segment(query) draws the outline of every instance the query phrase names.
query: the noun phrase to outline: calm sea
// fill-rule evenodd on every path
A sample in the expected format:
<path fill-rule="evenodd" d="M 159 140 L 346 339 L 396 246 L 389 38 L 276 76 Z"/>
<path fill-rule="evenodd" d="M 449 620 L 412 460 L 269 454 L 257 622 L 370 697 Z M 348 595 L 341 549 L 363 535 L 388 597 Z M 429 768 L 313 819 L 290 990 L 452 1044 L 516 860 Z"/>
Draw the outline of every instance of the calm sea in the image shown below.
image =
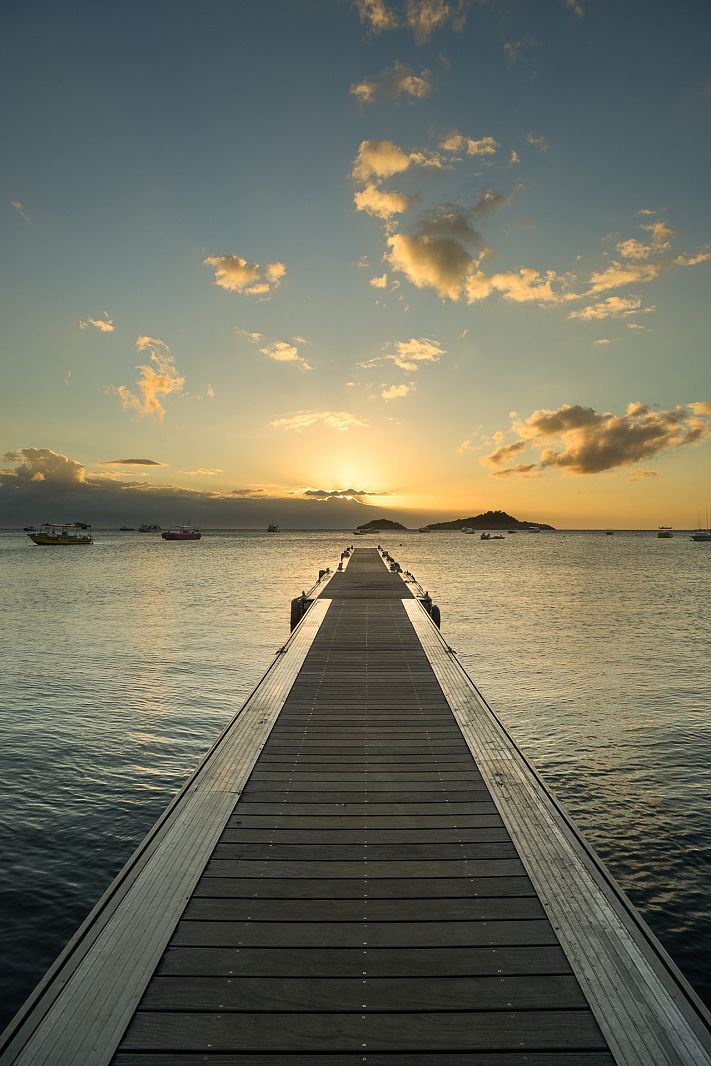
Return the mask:
<path fill-rule="evenodd" d="M 36 547 L 24 535 L 0 533 L 0 604 L 2 759 L 0 770 L 0 1025 L 20 1004 L 205 751 L 260 678 L 289 631 L 289 599 L 314 583 L 320 567 L 335 566 L 349 533 L 217 533 L 197 543 L 167 544 L 155 536 L 99 532 L 92 548 L 55 550 Z M 493 543 L 456 533 L 378 537 L 416 576 L 441 606 L 443 632 L 489 700 L 702 996 L 711 1003 L 710 807 L 711 779 L 711 658 L 708 653 L 711 547 L 679 534 L 666 542 L 649 533 L 516 535 Z"/>

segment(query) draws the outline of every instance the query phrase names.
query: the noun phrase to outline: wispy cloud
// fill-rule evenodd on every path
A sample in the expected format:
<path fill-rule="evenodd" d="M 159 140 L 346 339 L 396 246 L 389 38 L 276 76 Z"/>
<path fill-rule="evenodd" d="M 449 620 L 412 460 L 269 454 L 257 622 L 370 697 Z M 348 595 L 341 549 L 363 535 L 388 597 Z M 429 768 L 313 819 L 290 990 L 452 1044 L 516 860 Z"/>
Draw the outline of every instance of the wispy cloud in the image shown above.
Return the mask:
<path fill-rule="evenodd" d="M 379 276 L 374 276 L 369 279 L 369 285 L 377 289 L 383 289 L 387 288 L 388 282 L 388 277 L 387 272 Z"/>
<path fill-rule="evenodd" d="M 396 342 L 395 346 L 396 352 L 385 357 L 402 369 L 411 372 L 416 371 L 420 363 L 437 363 L 446 353 L 446 349 L 437 341 L 426 338 L 411 338 L 410 340 Z"/>
<path fill-rule="evenodd" d="M 259 349 L 262 354 L 273 361 L 294 363 L 301 370 L 307 371 L 312 369 L 309 363 L 304 359 L 295 345 L 285 341 L 276 341 Z"/>
<path fill-rule="evenodd" d="M 442 150 L 454 153 L 464 153 L 470 156 L 491 156 L 497 153 L 500 146 L 492 136 L 485 136 L 478 139 L 464 135 L 455 130 L 443 136 L 440 140 L 439 145 Z"/>
<path fill-rule="evenodd" d="M 369 31 L 374 34 L 393 29 L 399 24 L 394 11 L 382 0 L 354 0 L 361 20 Z"/>
<path fill-rule="evenodd" d="M 242 294 L 255 295 L 268 298 L 282 282 L 286 274 L 286 267 L 284 263 L 277 261 L 263 265 L 256 263 L 250 263 L 244 258 L 238 255 L 215 255 L 204 258 L 203 264 L 214 269 L 215 284 L 227 291 Z"/>
<path fill-rule="evenodd" d="M 420 0 L 406 0 L 405 13 L 405 22 L 413 32 L 417 44 L 423 44 L 427 42 L 434 31 L 440 29 L 449 23 L 457 32 L 463 28 L 466 20 L 466 5 L 464 0 Z"/>
<path fill-rule="evenodd" d="M 167 344 L 160 339 L 147 336 L 138 336 L 136 343 L 136 350 L 150 352 L 150 363 L 137 366 L 139 377 L 135 392 L 122 385 L 110 390 L 117 395 L 124 408 L 134 410 L 141 415 L 152 415 L 162 421 L 167 413 L 161 398 L 172 394 L 181 392 L 185 383 L 185 378 L 178 373 L 173 356 Z"/>
<path fill-rule="evenodd" d="M 28 222 L 32 221 L 24 206 L 20 201 L 10 201 L 11 206 L 15 211 L 24 221 Z"/>
<path fill-rule="evenodd" d="M 570 10 L 578 17 L 583 17 L 584 11 L 581 0 L 564 0 L 565 6 Z"/>
<path fill-rule="evenodd" d="M 306 488 L 302 494 L 306 497 L 323 500 L 339 499 L 340 498 L 359 499 L 365 497 L 382 497 L 392 495 L 387 491 L 356 490 L 352 488 L 342 489 L 316 489 Z"/>
<path fill-rule="evenodd" d="M 599 302 L 569 313 L 568 318 L 586 321 L 597 321 L 612 318 L 623 318 L 644 313 L 650 313 L 656 310 L 654 306 L 642 306 L 641 298 L 637 296 L 624 297 L 612 296 Z"/>
<path fill-rule="evenodd" d="M 556 469 L 578 475 L 595 474 L 641 463 L 660 453 L 698 442 L 711 436 L 711 423 L 702 416 L 709 412 L 696 410 L 696 404 L 680 405 L 668 410 L 655 410 L 645 403 L 630 403 L 622 415 L 597 411 L 590 407 L 564 404 L 558 409 L 541 409 L 533 412 L 528 418 L 515 420 L 512 427 L 519 437 L 511 444 L 500 446 L 482 459 L 482 463 L 496 469 L 500 477 Z M 512 455 L 521 453 L 526 447 L 538 451 L 537 462 L 508 468 L 502 466 Z"/>
<path fill-rule="evenodd" d="M 223 472 L 220 468 L 212 468 L 200 467 L 193 470 L 186 470 L 182 472 L 189 476 L 211 477 L 219 475 Z"/>
<path fill-rule="evenodd" d="M 433 89 L 430 71 L 423 69 L 416 73 L 404 63 L 396 61 L 391 68 L 387 68 L 374 77 L 363 79 L 351 86 L 350 91 L 362 105 L 372 104 L 382 94 L 392 99 L 404 99 L 410 102 L 417 102 L 429 96 Z"/>
<path fill-rule="evenodd" d="M 102 312 L 102 317 L 98 317 L 87 316 L 87 318 L 79 321 L 79 329 L 84 331 L 92 327 L 103 333 L 113 333 L 117 328 L 106 310 Z"/>
<path fill-rule="evenodd" d="M 301 411 L 294 414 L 275 419 L 269 424 L 274 428 L 298 431 L 320 425 L 341 432 L 356 428 L 368 429 L 370 425 L 367 421 L 346 411 L 328 411 Z"/>
<path fill-rule="evenodd" d="M 526 138 L 528 144 L 544 152 L 548 150 L 549 146 L 543 135 L 529 132 Z"/>
<path fill-rule="evenodd" d="M 382 389 L 381 396 L 385 402 L 404 397 L 415 390 L 415 383 L 412 382 L 393 385 Z"/>

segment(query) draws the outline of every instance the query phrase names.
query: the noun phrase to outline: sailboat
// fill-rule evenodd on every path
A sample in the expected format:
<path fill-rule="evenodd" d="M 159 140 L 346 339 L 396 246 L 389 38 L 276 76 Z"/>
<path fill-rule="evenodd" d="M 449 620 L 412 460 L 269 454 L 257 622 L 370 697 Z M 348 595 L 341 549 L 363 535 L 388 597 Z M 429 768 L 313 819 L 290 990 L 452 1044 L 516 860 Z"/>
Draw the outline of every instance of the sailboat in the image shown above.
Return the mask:
<path fill-rule="evenodd" d="M 704 529 L 701 525 L 700 511 L 699 514 L 698 528 L 696 532 L 691 535 L 691 540 L 698 542 L 711 542 L 711 524 L 709 520 L 709 512 L 707 507 L 706 520 L 706 528 Z"/>

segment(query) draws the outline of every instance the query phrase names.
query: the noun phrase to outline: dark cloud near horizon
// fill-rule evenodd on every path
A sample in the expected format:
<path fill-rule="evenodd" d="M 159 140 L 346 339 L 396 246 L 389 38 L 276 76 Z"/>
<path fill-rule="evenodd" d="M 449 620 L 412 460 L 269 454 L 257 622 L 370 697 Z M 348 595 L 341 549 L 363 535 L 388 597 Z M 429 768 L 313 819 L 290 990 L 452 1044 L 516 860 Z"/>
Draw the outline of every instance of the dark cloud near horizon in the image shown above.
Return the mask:
<path fill-rule="evenodd" d="M 117 459 L 102 461 L 97 465 L 107 466 L 114 465 L 129 465 L 148 466 L 163 467 L 169 465 L 161 462 L 145 458 L 122 458 L 121 459 Z"/>
<path fill-rule="evenodd" d="M 379 497 L 391 495 L 388 491 L 375 492 L 364 490 L 357 490 L 351 489 L 336 490 L 308 489 L 302 494 L 310 498 L 321 499 L 353 498 L 366 497 Z"/>

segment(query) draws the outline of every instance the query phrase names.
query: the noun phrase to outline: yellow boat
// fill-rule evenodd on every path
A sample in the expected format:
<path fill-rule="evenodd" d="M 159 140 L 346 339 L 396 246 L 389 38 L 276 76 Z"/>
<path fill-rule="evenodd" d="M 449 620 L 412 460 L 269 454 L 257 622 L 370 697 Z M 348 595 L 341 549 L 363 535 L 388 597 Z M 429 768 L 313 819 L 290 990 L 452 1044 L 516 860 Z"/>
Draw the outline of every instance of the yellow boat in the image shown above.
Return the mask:
<path fill-rule="evenodd" d="M 85 523 L 74 523 L 56 524 L 46 523 L 36 531 L 28 534 L 31 540 L 37 545 L 90 545 L 94 542 L 91 533 L 91 526 Z"/>

